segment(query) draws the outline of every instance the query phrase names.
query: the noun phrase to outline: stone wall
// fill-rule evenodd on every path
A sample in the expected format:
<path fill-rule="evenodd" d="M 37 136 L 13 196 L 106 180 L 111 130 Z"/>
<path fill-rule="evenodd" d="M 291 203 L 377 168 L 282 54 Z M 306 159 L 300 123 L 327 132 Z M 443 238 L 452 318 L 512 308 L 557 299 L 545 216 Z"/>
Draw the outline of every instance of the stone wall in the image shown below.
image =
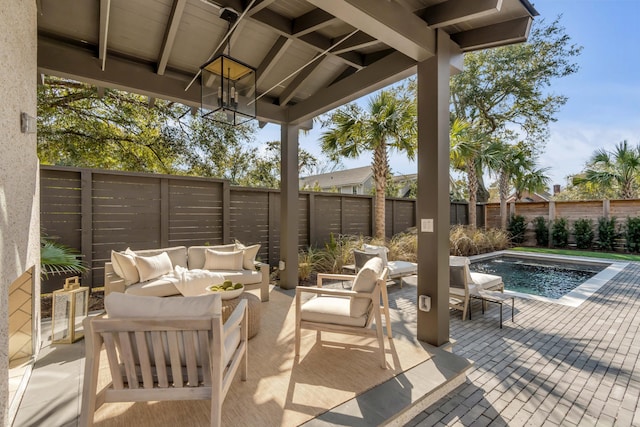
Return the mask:
<path fill-rule="evenodd" d="M 9 425 L 8 370 L 9 332 L 8 313 L 8 294 L 10 284 L 30 268 L 35 267 L 34 295 L 39 295 L 39 239 L 40 231 L 38 162 L 36 152 L 36 133 L 21 133 L 20 115 L 23 111 L 32 117 L 36 117 L 37 33 L 37 13 L 35 1 L 4 2 L 0 12 L 0 100 L 0 169 L 0 425 Z M 39 325 L 39 301 L 33 301 L 35 325 Z M 40 341 L 36 331 L 36 344 Z"/>

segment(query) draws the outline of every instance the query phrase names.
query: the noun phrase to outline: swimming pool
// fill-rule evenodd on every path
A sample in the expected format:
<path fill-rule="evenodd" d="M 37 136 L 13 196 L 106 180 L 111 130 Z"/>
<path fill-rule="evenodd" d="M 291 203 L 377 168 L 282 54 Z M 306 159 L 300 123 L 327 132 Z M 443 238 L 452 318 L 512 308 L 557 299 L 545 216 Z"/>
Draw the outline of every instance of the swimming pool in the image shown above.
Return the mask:
<path fill-rule="evenodd" d="M 603 260 L 579 257 L 562 257 L 550 255 L 519 252 L 502 251 L 494 254 L 471 257 L 471 270 L 501 276 L 505 285 L 505 291 L 521 297 L 536 299 L 573 306 L 579 305 L 626 266 L 626 264 Z"/>

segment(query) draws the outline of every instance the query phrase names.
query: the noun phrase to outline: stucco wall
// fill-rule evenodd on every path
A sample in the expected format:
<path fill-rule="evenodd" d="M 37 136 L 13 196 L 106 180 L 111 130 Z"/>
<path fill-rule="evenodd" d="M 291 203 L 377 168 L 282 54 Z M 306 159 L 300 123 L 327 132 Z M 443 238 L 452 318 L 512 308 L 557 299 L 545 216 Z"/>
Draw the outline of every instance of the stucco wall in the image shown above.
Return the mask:
<path fill-rule="evenodd" d="M 4 2 L 0 12 L 0 197 L 0 425 L 7 425 L 8 401 L 8 290 L 10 284 L 29 268 L 39 264 L 39 204 L 38 165 L 36 153 L 36 134 L 21 134 L 19 113 L 24 112 L 36 117 L 37 32 L 36 1 L 20 1 Z M 39 283 L 36 279 L 35 295 L 39 295 Z M 34 314 L 39 318 L 39 302 L 35 305 L 38 309 Z"/>

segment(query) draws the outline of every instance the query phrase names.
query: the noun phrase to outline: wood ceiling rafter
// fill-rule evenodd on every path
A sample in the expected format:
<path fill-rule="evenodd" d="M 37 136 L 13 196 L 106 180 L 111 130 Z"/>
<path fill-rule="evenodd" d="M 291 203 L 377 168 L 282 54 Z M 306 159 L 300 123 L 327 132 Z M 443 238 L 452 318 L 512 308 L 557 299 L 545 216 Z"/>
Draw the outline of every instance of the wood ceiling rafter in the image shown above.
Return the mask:
<path fill-rule="evenodd" d="M 317 8 L 297 18 L 293 19 L 292 24 L 292 35 L 296 37 L 322 29 L 339 21 L 336 17 L 320 9 Z"/>
<path fill-rule="evenodd" d="M 386 1 L 373 2 L 369 0 L 306 0 L 312 4 L 337 17 L 342 21 L 377 39 L 396 50 L 417 61 L 424 61 L 435 54 L 435 32 L 427 25 L 425 21 L 416 15 L 412 11 Z"/>
<path fill-rule="evenodd" d="M 98 57 L 101 63 L 101 68 L 104 72 L 106 65 L 107 50 L 108 40 L 108 30 L 109 26 L 110 12 L 111 0 L 100 0 L 99 32 L 99 36 Z"/>
<path fill-rule="evenodd" d="M 497 13 L 501 10 L 503 0 L 462 0 L 454 2 L 450 1 L 437 4 L 417 12 L 417 15 L 426 21 L 431 28 L 438 28 L 450 25 L 454 25 L 469 20 Z"/>
<path fill-rule="evenodd" d="M 451 39 L 458 44 L 464 52 L 481 49 L 516 43 L 522 42 L 526 41 L 533 21 L 533 17 L 523 17 L 496 24 L 457 33 L 451 35 Z"/>
<path fill-rule="evenodd" d="M 332 40 L 315 31 L 309 32 L 302 32 L 300 36 L 294 35 L 294 21 L 269 9 L 266 1 L 270 5 L 274 1 L 264 0 L 255 4 L 247 14 L 245 18 L 265 26 L 279 35 L 296 40 L 300 41 L 317 52 L 322 52 L 333 45 Z M 327 53 L 331 56 L 349 65 L 360 69 L 363 67 L 362 62 L 362 56 L 354 52 L 346 52 L 339 54 Z M 221 7 L 232 7 L 238 2 L 229 0 L 217 2 Z"/>
<path fill-rule="evenodd" d="M 163 75 L 166 69 L 167 64 L 173 48 L 178 29 L 187 0 L 174 0 L 168 23 L 165 32 L 157 67 L 157 72 L 159 75 Z"/>
<path fill-rule="evenodd" d="M 319 66 L 326 60 L 326 55 L 318 55 L 312 62 L 295 75 L 295 76 L 284 89 L 281 93 L 279 99 L 279 106 L 286 106 L 293 98 L 296 92 Z"/>

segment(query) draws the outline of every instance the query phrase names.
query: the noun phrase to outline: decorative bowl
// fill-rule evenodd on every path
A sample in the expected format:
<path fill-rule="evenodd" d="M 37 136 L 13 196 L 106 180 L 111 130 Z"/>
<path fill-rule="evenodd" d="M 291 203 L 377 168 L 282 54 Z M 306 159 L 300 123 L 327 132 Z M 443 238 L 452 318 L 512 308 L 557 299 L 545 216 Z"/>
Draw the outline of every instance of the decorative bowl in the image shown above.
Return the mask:
<path fill-rule="evenodd" d="M 219 284 L 215 285 L 213 285 L 206 287 L 207 291 L 221 294 L 221 299 L 223 300 L 227 300 L 231 299 L 236 298 L 242 294 L 244 290 L 244 286 L 238 289 L 228 290 L 222 290 L 216 289 L 214 288 L 221 285 Z"/>

